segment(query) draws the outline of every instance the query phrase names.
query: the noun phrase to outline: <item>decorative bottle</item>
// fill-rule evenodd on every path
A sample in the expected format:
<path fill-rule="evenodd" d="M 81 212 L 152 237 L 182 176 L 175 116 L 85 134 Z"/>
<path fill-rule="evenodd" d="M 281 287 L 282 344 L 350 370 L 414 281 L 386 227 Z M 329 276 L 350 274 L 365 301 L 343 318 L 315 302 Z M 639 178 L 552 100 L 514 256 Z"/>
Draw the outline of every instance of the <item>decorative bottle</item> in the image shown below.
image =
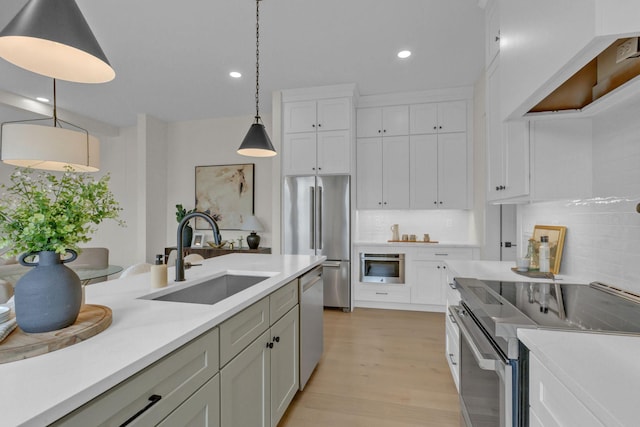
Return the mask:
<path fill-rule="evenodd" d="M 539 272 L 550 272 L 550 250 L 548 240 L 548 236 L 541 236 L 541 240 L 539 250 Z"/>
<path fill-rule="evenodd" d="M 151 288 L 162 288 L 167 286 L 168 280 L 167 269 L 167 265 L 163 263 L 164 257 L 162 254 L 157 254 L 155 260 L 155 264 L 151 266 Z"/>

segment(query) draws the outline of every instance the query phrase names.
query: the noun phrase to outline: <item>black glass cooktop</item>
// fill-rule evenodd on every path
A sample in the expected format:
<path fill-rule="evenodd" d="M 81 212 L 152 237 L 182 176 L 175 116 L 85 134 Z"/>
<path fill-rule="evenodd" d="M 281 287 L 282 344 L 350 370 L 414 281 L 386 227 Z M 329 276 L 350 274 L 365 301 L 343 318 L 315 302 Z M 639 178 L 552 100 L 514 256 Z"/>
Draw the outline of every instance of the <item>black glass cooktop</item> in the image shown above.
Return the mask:
<path fill-rule="evenodd" d="M 596 285 L 586 285 L 546 283 L 479 281 L 484 286 L 471 288 L 472 292 L 488 307 L 497 305 L 511 305 L 540 327 L 583 330 L 597 332 L 640 334 L 640 303 L 624 297 L 620 293 L 612 294 L 606 286 L 604 291 Z M 481 296 L 477 295 L 483 287 L 492 290 Z"/>

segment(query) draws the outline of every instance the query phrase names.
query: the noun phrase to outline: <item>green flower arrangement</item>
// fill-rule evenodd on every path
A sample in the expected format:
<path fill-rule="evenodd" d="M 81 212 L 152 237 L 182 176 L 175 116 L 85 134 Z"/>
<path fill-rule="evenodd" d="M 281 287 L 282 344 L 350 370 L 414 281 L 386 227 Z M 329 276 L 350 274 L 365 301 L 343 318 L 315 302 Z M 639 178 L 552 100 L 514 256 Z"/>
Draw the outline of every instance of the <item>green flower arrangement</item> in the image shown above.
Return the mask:
<path fill-rule="evenodd" d="M 106 219 L 115 219 L 121 227 L 125 223 L 117 218 L 121 209 L 107 186 L 110 178 L 108 174 L 97 180 L 85 173 L 77 173 L 71 168 L 60 174 L 17 168 L 10 177 L 11 185 L 1 185 L 2 193 L 0 197 L 0 247 L 11 247 L 7 254 L 14 255 L 27 252 L 54 251 L 63 255 L 67 249 L 78 250 L 78 244 L 90 241 L 89 235 L 96 231 L 96 226 Z"/>

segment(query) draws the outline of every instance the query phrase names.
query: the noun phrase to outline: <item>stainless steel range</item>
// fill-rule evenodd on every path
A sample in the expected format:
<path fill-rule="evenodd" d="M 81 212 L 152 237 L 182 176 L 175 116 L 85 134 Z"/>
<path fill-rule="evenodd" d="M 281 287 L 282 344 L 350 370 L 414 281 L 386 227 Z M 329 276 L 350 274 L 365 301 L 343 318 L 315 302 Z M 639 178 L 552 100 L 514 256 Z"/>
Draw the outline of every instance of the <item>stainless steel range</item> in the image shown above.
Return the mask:
<path fill-rule="evenodd" d="M 545 283 L 482 281 L 466 278 L 455 278 L 454 282 L 461 295 L 461 305 L 450 308 L 451 316 L 460 328 L 460 395 L 463 417 L 467 426 L 499 426 L 514 427 L 528 426 L 528 349 L 517 340 L 517 328 L 529 328 L 575 330 L 597 333 L 611 333 L 640 335 L 640 298 L 625 291 L 598 283 L 587 285 Z"/>

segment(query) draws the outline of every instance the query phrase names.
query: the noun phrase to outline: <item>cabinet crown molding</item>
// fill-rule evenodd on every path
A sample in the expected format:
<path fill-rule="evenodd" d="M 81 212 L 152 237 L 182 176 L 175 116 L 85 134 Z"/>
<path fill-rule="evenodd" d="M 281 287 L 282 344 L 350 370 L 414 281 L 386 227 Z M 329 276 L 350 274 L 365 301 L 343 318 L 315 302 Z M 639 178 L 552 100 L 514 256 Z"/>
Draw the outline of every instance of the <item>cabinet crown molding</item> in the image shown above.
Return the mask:
<path fill-rule="evenodd" d="M 325 99 L 341 97 L 352 97 L 357 98 L 359 94 L 355 83 L 350 83 L 348 84 L 303 88 L 283 90 L 282 92 L 282 102 L 302 101 L 312 99 L 316 100 L 321 99 Z"/>
<path fill-rule="evenodd" d="M 406 92 L 386 94 L 360 96 L 357 103 L 357 108 L 397 105 L 438 102 L 461 100 L 473 100 L 473 87 L 468 86 L 453 88 L 437 89 L 414 92 Z"/>

